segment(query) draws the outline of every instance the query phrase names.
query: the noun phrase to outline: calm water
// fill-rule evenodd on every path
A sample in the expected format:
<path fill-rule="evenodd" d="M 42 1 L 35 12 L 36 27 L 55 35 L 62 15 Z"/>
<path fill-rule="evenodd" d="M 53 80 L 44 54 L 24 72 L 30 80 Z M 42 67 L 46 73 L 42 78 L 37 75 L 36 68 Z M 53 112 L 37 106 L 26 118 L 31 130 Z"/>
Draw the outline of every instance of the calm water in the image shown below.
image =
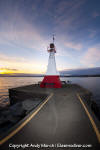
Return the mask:
<path fill-rule="evenodd" d="M 92 92 L 96 100 L 100 101 L 100 77 L 74 77 L 72 78 L 61 78 L 65 80 L 65 81 L 69 80 L 73 82 L 71 83 L 76 83 L 82 86 Z"/>
<path fill-rule="evenodd" d="M 36 83 L 39 81 L 40 81 L 44 78 L 40 77 L 0 77 L 0 106 L 2 106 L 2 107 L 6 105 L 4 104 L 9 104 L 8 91 L 9 88 L 16 87 L 20 86 L 25 85 Z M 63 77 L 65 78 L 61 78 L 61 80 L 65 81 L 69 80 L 73 82 L 71 83 L 77 83 L 84 87 L 88 89 L 93 93 L 95 99 L 99 104 L 100 102 L 100 77 L 94 77 L 78 78 L 80 77 L 76 78 L 77 77 L 73 78 L 67 78 Z"/>

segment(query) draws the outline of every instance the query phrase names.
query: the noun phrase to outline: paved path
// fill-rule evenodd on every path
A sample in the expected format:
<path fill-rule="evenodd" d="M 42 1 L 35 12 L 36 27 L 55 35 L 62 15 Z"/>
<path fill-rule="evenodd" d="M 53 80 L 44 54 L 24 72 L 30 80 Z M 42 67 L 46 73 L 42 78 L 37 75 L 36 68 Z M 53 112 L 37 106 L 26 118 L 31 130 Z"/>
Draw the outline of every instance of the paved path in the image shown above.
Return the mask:
<path fill-rule="evenodd" d="M 57 145 L 53 148 L 49 148 L 54 150 L 56 149 L 60 150 L 62 149 L 67 150 L 65 149 L 72 150 L 88 150 L 86 149 L 95 150 L 99 150 L 100 143 L 98 141 L 96 134 L 90 121 L 82 105 L 76 95 L 78 91 L 78 89 L 77 88 L 73 90 L 71 88 L 67 89 L 66 88 L 62 89 L 55 89 L 50 91 L 53 92 L 53 95 L 49 100 L 33 118 L 16 134 L 2 145 L 0 150 L 8 150 L 9 144 L 9 143 L 16 144 L 24 144 L 26 143 L 31 144 L 29 143 L 35 144 L 39 143 L 50 144 L 55 144 L 59 143 L 64 144 L 90 144 L 93 146 L 90 148 L 64 148 L 56 147 Z M 39 148 L 26 148 L 25 150 L 37 149 Z M 47 150 L 48 148 L 40 148 Z M 14 148 L 10 148 L 11 150 Z M 21 149 L 22 148 L 18 149 L 21 150 Z"/>

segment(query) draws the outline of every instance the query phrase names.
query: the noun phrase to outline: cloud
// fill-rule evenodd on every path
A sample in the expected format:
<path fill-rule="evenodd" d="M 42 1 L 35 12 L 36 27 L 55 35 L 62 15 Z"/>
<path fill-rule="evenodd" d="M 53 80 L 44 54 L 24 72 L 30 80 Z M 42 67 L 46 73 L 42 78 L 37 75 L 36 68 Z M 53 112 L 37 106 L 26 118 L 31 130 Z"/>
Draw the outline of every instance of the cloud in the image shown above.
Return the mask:
<path fill-rule="evenodd" d="M 43 43 L 48 41 L 44 38 L 44 37 L 41 32 L 41 28 L 37 27 L 36 25 L 36 21 L 33 21 L 36 19 L 33 14 L 33 17 L 30 17 L 30 18 L 29 22 L 26 18 L 28 17 L 24 17 L 23 13 L 16 7 L 14 13 L 11 13 L 11 9 L 9 13 L 9 10 L 7 15 L 6 13 L 5 16 L 7 16 L 7 19 L 2 18 L 0 21 L 0 26 L 1 24 L 0 31 L 0 45 L 7 45 L 11 46 L 16 47 L 21 50 L 23 49 L 27 49 L 42 50 L 45 48 L 45 43 Z M 7 11 L 4 11 L 5 14 L 5 12 L 7 13 Z M 35 5 L 34 7 L 36 7 Z M 7 8 L 9 8 L 8 6 Z"/>
<path fill-rule="evenodd" d="M 100 16 L 100 13 L 96 12 L 93 12 L 92 17 L 95 18 Z"/>
<path fill-rule="evenodd" d="M 88 43 L 91 44 L 91 41 L 95 42 L 97 39 L 93 37 L 100 32 L 95 32 L 100 29 L 97 27 L 96 22 L 91 22 L 94 21 L 93 17 L 95 18 L 100 15 L 98 12 L 91 13 L 91 9 L 87 10 L 88 5 L 90 6 L 87 0 L 80 1 L 80 0 L 43 0 L 44 1 L 38 0 L 33 1 L 12 2 L 10 4 L 8 1 L 5 7 L 5 1 L 3 6 L 0 5 L 0 33 L 0 44 L 1 52 L 12 56 L 14 57 L 9 57 L 6 55 L 0 54 L 0 63 L 2 67 L 14 68 L 20 70 L 45 70 L 45 64 L 40 60 L 46 59 L 45 55 L 41 55 L 42 53 L 46 53 L 46 48 L 48 45 L 48 38 L 52 33 L 56 34 L 58 39 L 55 42 L 57 49 L 57 53 L 58 57 L 65 60 L 64 63 L 59 59 L 59 62 L 62 63 L 62 66 L 66 65 L 66 63 L 68 60 L 70 64 L 74 64 L 78 65 L 78 61 L 83 54 L 82 59 L 84 64 L 94 65 L 98 60 L 93 61 L 94 57 L 94 52 L 95 50 L 90 50 L 91 48 L 86 52 L 82 49 L 87 47 Z M 95 29 L 90 31 L 89 28 Z M 95 51 L 99 51 L 97 48 L 97 46 Z M 84 51 L 86 53 L 83 55 Z M 77 56 L 77 60 L 75 60 L 76 58 Z M 3 10 L 1 9 L 6 8 Z M 61 37 L 64 36 L 64 38 Z M 95 39 L 89 39 L 93 38 Z"/>
<path fill-rule="evenodd" d="M 30 24 L 24 23 L 23 26 L 24 26 L 23 29 L 19 30 L 17 29 L 5 31 L 1 31 L 0 34 L 1 35 L 0 38 L 0 44 L 3 44 L 16 47 L 20 49 L 25 48 L 25 49 L 29 49 L 40 50 L 44 48 L 44 44 L 45 40 L 44 41 L 43 35 L 42 37 L 36 28 L 31 26 Z"/>
<path fill-rule="evenodd" d="M 0 69 L 0 74 L 3 73 L 3 74 L 6 73 L 6 74 L 9 73 L 19 73 L 19 71 L 20 70 L 11 68 L 3 67 L 1 68 Z"/>
<path fill-rule="evenodd" d="M 0 54 L 0 68 L 10 68 L 8 69 L 12 68 L 17 69 L 15 70 L 21 73 L 38 73 L 45 72 L 46 68 L 46 64 L 45 66 L 44 62 L 40 62 L 37 60 L 29 60 L 22 57 L 13 57 L 2 54 Z"/>
<path fill-rule="evenodd" d="M 83 44 L 78 43 L 80 44 L 69 42 L 65 42 L 64 46 L 65 45 L 67 47 L 77 50 L 81 50 L 83 46 L 81 45 Z"/>
<path fill-rule="evenodd" d="M 90 35 L 89 36 L 90 38 L 94 38 L 96 36 L 97 32 L 96 30 L 90 30 Z"/>
<path fill-rule="evenodd" d="M 16 70 L 20 70 L 25 69 L 25 64 L 27 67 L 28 62 L 29 61 L 22 57 L 16 57 L 8 56 L 4 54 L 0 54 L 0 67 L 3 68 L 15 68 Z"/>
<path fill-rule="evenodd" d="M 77 28 L 82 24 L 83 24 L 84 20 L 84 18 L 80 17 L 84 15 L 81 13 L 83 13 L 81 8 L 82 6 L 86 1 L 72 0 L 74 1 L 59 1 L 61 2 L 57 5 L 56 14 L 57 16 L 55 22 L 55 31 L 57 32 L 62 31 L 66 31 L 66 34 L 69 30 L 73 30 Z M 86 22 L 86 19 L 85 20 Z M 62 30 L 59 30 L 60 29 Z"/>
<path fill-rule="evenodd" d="M 8 62 L 12 62 L 10 61 L 15 62 L 26 62 L 26 59 L 22 57 L 14 57 L 8 56 L 4 54 L 0 54 L 0 63 L 1 61 Z"/>
<path fill-rule="evenodd" d="M 13 71 L 18 71 L 18 69 L 6 68 L 0 68 L 0 70 L 4 70 Z"/>
<path fill-rule="evenodd" d="M 95 66 L 98 62 L 100 65 L 100 45 L 97 46 L 92 48 L 89 48 L 82 58 L 81 59 L 81 63 L 87 66 L 91 66 L 89 67 Z"/>

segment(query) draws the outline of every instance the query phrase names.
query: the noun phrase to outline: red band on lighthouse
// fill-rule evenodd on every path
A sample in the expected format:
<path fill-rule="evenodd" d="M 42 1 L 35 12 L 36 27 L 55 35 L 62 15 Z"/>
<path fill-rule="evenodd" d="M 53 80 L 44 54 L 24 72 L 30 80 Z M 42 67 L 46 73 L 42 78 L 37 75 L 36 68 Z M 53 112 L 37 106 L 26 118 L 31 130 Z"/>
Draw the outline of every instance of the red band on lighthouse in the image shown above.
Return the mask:
<path fill-rule="evenodd" d="M 50 47 L 48 50 L 49 54 L 49 58 L 47 70 L 46 75 L 45 75 L 43 80 L 40 85 L 40 87 L 45 88 L 61 88 L 61 83 L 58 71 L 56 69 L 55 52 L 56 53 L 55 47 L 54 43 L 52 43 L 51 42 Z M 54 36 L 53 38 L 53 42 L 54 42 Z"/>
<path fill-rule="evenodd" d="M 43 87 L 50 88 L 61 88 L 61 82 L 59 76 L 55 76 L 53 75 L 51 76 L 45 76 L 40 86 L 40 87 L 45 88 Z"/>

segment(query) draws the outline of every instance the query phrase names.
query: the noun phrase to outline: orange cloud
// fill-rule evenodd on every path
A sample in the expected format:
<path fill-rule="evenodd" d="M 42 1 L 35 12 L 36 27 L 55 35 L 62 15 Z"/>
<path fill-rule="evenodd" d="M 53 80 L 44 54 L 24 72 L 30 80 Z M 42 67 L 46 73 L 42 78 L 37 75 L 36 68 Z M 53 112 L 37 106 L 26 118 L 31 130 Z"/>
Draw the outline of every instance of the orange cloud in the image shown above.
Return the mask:
<path fill-rule="evenodd" d="M 12 73 L 10 72 L 14 73 L 18 72 L 16 73 L 44 73 L 46 70 L 46 65 L 42 62 L 34 61 L 34 60 L 32 61 L 25 59 L 21 57 L 17 58 L 13 57 L 9 57 L 5 55 L 1 54 L 0 55 L 0 61 L 1 69 L 1 73 Z M 10 69 L 10 68 L 14 68 L 15 69 Z"/>
<path fill-rule="evenodd" d="M 18 73 L 20 71 L 16 69 L 4 68 L 0 68 L 0 74 L 5 74 Z"/>

